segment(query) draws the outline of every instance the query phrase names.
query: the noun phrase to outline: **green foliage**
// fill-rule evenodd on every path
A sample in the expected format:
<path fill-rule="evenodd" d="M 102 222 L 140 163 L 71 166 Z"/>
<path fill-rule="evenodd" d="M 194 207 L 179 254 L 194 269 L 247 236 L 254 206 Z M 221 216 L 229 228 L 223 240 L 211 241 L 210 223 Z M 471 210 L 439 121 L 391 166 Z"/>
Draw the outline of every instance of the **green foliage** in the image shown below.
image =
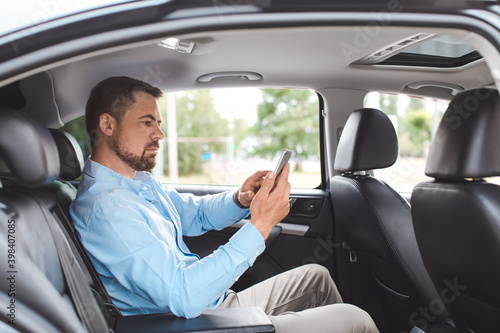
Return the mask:
<path fill-rule="evenodd" d="M 410 101 L 408 106 L 408 110 L 421 110 L 425 109 L 424 100 L 419 98 L 410 98 Z"/>
<path fill-rule="evenodd" d="M 314 92 L 309 90 L 267 89 L 262 89 L 263 100 L 258 107 L 258 118 L 256 123 L 252 129 L 253 135 L 257 138 L 258 144 L 255 149 L 254 155 L 267 156 L 273 156 L 284 148 L 289 148 L 295 152 L 294 158 L 297 162 L 297 167 L 300 168 L 300 160 L 310 156 L 319 155 L 319 110 L 318 99 Z"/>
<path fill-rule="evenodd" d="M 201 90 L 197 91 L 189 91 L 176 99 L 177 131 L 178 138 L 211 138 L 230 135 L 229 122 L 221 117 L 214 107 L 212 98 L 209 90 Z M 204 162 L 202 157 L 205 152 L 214 153 L 226 152 L 226 142 L 212 142 L 208 139 L 206 142 L 178 142 L 178 172 L 181 176 L 193 174 L 202 172 Z M 166 110 L 165 103 L 160 102 L 165 125 L 164 132 L 168 135 L 166 127 Z M 164 158 L 164 171 L 168 175 L 168 148 L 166 148 Z"/>
<path fill-rule="evenodd" d="M 410 110 L 407 114 L 407 120 L 409 124 L 419 131 L 421 135 L 420 135 L 422 139 L 426 140 L 430 139 L 431 132 L 432 126 L 432 119 L 430 114 L 426 110 L 421 109 L 417 110 Z"/>
<path fill-rule="evenodd" d="M 382 111 L 388 115 L 397 115 L 398 113 L 398 102 L 399 98 L 397 95 L 381 94 L 379 96 L 379 104 Z"/>
<path fill-rule="evenodd" d="M 387 94 L 379 94 L 379 101 L 380 109 L 385 113 L 389 115 L 396 115 L 398 120 L 398 128 L 399 152 L 401 156 L 410 157 L 422 157 L 425 155 L 424 148 L 427 142 L 430 141 L 432 128 L 432 117 L 425 109 L 424 100 L 417 98 L 410 98 L 409 103 L 406 110 L 398 112 L 399 96 Z"/>
<path fill-rule="evenodd" d="M 406 112 L 406 117 L 402 118 L 399 137 L 400 153 L 402 156 L 417 157 L 423 157 L 425 154 L 424 148 L 426 143 L 430 141 L 432 126 L 432 117 L 426 110 L 422 109 L 414 110 L 411 109 Z"/>
<path fill-rule="evenodd" d="M 75 119 L 69 122 L 63 126 L 60 130 L 70 133 L 77 141 L 81 147 L 83 154 L 85 162 L 87 158 L 91 153 L 91 147 L 90 140 L 86 131 L 85 116 L 80 117 Z"/>
<path fill-rule="evenodd" d="M 294 158 L 297 162 L 297 168 L 300 169 L 300 160 L 312 156 L 319 156 L 319 110 L 318 99 L 315 93 L 309 90 L 263 89 L 262 94 L 263 101 L 258 105 L 257 112 L 258 120 L 254 126 L 250 127 L 245 119 L 234 118 L 231 122 L 224 118 L 215 110 L 214 103 L 209 90 L 189 91 L 177 94 L 176 101 L 177 135 L 180 141 L 195 141 L 193 142 L 178 142 L 178 172 L 180 176 L 185 176 L 202 173 L 204 166 L 203 153 L 209 153 L 221 156 L 226 154 L 227 150 L 234 151 L 236 147 L 240 147 L 243 140 L 248 139 L 254 149 L 252 154 L 264 157 L 273 156 L 286 147 L 295 151 Z M 85 117 L 81 117 L 65 125 L 63 129 L 73 134 L 83 149 L 86 157 L 90 155 L 91 149 L 85 126 Z M 163 121 L 163 131 L 167 136 L 167 116 L 165 99 L 159 101 Z M 168 146 L 165 141 L 164 162 L 164 172 L 168 175 Z M 228 143 L 220 139 L 231 135 L 234 139 L 234 147 L 227 147 Z"/>

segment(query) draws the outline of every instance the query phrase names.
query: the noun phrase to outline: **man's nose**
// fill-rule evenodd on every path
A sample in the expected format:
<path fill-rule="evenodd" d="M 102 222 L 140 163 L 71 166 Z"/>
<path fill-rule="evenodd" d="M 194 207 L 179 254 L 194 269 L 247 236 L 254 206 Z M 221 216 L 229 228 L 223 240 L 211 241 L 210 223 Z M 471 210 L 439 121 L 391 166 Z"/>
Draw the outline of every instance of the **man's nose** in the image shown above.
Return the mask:
<path fill-rule="evenodd" d="M 153 134 L 153 139 L 157 140 L 161 140 L 165 138 L 165 134 L 164 133 L 161 129 L 160 125 L 157 125 Z"/>

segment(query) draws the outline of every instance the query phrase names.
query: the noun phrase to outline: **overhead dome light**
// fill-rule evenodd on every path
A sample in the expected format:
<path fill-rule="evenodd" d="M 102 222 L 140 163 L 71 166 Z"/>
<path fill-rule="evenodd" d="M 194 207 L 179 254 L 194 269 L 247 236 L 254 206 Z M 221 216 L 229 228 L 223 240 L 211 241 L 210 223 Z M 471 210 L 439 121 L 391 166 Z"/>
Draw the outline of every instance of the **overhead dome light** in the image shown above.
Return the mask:
<path fill-rule="evenodd" d="M 184 40 L 178 40 L 180 39 L 174 37 L 170 37 L 163 40 L 157 45 L 159 45 L 163 47 L 175 50 L 181 53 L 191 53 L 195 45 L 195 43 L 190 41 Z"/>
<path fill-rule="evenodd" d="M 375 64 L 381 62 L 386 59 L 400 52 L 404 49 L 410 46 L 423 41 L 427 39 L 435 36 L 437 34 L 425 33 L 420 33 L 402 40 L 385 47 L 384 48 L 373 53 L 354 62 L 356 64 Z"/>

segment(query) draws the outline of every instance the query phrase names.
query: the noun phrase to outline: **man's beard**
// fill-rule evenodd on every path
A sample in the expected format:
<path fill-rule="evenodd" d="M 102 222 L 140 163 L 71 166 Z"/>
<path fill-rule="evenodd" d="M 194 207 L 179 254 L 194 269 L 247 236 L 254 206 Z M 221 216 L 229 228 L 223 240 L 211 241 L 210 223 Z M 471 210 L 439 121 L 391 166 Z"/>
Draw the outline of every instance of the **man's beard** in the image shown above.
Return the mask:
<path fill-rule="evenodd" d="M 144 150 L 141 156 L 133 154 L 135 153 L 125 151 L 120 145 L 119 140 L 116 138 L 112 140 L 112 148 L 119 158 L 132 168 L 137 171 L 148 171 L 154 168 L 156 164 L 156 155 L 150 156 L 146 156 L 146 150 L 150 148 L 158 148 L 159 146 L 158 141 L 154 141 L 149 143 L 145 146 Z"/>

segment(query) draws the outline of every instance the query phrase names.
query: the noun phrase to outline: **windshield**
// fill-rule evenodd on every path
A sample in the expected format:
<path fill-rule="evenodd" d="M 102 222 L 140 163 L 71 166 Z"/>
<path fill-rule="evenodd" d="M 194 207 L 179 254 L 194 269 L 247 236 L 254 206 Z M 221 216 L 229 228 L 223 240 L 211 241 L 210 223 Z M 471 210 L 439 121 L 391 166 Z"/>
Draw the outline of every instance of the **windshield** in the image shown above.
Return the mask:
<path fill-rule="evenodd" d="M 5 35 L 11 32 L 31 27 L 31 26 L 57 18 L 93 9 L 104 7 L 115 4 L 129 2 L 133 0 L 40 0 L 22 0 L 18 1 L 12 0 L 0 0 L 0 35 Z"/>

